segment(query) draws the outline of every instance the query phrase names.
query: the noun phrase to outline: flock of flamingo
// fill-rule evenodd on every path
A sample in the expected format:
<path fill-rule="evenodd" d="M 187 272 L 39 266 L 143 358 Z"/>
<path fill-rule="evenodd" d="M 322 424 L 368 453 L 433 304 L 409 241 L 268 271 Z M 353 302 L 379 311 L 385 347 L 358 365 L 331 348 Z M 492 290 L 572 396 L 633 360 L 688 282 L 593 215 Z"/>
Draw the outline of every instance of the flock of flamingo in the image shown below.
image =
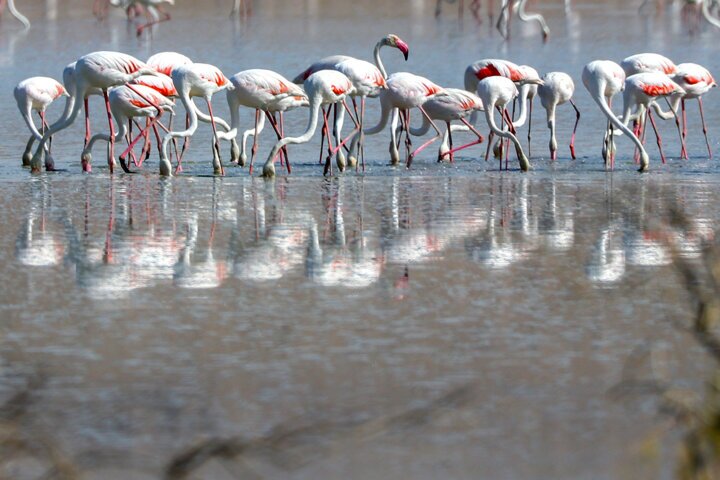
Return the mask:
<path fill-rule="evenodd" d="M 121 168 L 130 173 L 130 161 L 138 168 L 150 153 L 152 133 L 157 139 L 160 175 L 168 176 L 181 171 L 183 154 L 200 121 L 211 124 L 213 135 L 212 153 L 214 174 L 224 174 L 219 141 L 230 141 L 232 162 L 244 167 L 247 161 L 246 142 L 252 136 L 249 165 L 251 175 L 258 148 L 258 137 L 267 119 L 278 138 L 261 169 L 264 177 L 276 176 L 275 159 L 291 173 L 288 145 L 309 142 L 322 120 L 320 164 L 327 141 L 323 174 L 332 174 L 334 157 L 338 170 L 364 167 L 364 137 L 382 132 L 390 120 L 390 161 L 394 166 L 400 163 L 399 147 L 404 132 L 405 164 L 409 169 L 415 156 L 435 141 L 442 139 L 437 159 L 453 161 L 455 152 L 483 143 L 484 137 L 475 126 L 479 112 L 483 112 L 490 131 L 485 160 L 491 149 L 507 170 L 510 142 L 514 147 L 521 171 L 527 171 L 531 166 L 516 133 L 531 118 L 533 99 L 538 96 L 548 115 L 550 159 L 556 160 L 555 107 L 570 102 L 577 114 L 570 145 L 571 157 L 575 158 L 574 140 L 580 114 L 573 100 L 574 84 L 569 74 L 553 71 L 541 77 L 533 68 L 498 59 L 485 59 L 469 64 L 464 75 L 465 89 L 444 88 L 423 77 L 407 72 L 387 73 L 380 56 L 383 46 L 399 50 L 407 61 L 410 47 L 396 35 L 388 34 L 374 46 L 374 63 L 343 55 L 331 55 L 312 64 L 291 81 L 276 72 L 262 69 L 244 70 L 228 78 L 215 66 L 196 62 L 177 52 L 157 53 L 144 62 L 124 53 L 103 51 L 90 53 L 65 67 L 62 83 L 47 77 L 33 77 L 19 82 L 14 92 L 19 109 L 32 134 L 23 155 L 23 163 L 38 173 L 44 160 L 46 170 L 55 170 L 51 149 L 51 137 L 72 124 L 85 106 L 85 139 L 81 159 L 82 170 L 91 172 L 93 146 L 99 141 L 107 142 L 110 173 L 116 168 L 115 144 L 127 140 L 127 146 L 118 157 Z M 606 60 L 591 61 L 583 68 L 582 82 L 608 120 L 601 153 L 607 168 L 613 169 L 616 150 L 614 138 L 623 134 L 634 143 L 640 172 L 649 169 L 649 156 L 644 145 L 647 119 L 655 132 L 662 162 L 665 157 L 654 117 L 675 120 L 681 144 L 681 157 L 687 158 L 685 100 L 698 99 L 708 151 L 712 157 L 702 109 L 702 95 L 717 84 L 706 68 L 693 63 L 676 64 L 659 54 L 645 53 L 626 58 L 619 64 Z M 87 105 L 89 95 L 103 95 L 110 132 L 91 135 Z M 306 131 L 298 136 L 285 136 L 283 113 L 301 107 L 310 107 Z M 230 124 L 213 113 L 212 95 L 225 90 L 231 114 Z M 382 115 L 376 126 L 365 126 L 366 99 L 379 97 Z M 64 112 L 56 122 L 49 126 L 44 113 L 49 104 L 61 96 L 67 96 Z M 240 106 L 255 109 L 254 127 L 244 131 L 238 143 Z M 173 129 L 174 102 L 178 97 L 186 112 L 184 128 Z M 475 137 L 471 143 L 453 146 L 452 133 L 469 130 Z M 618 116 L 611 110 L 612 97 L 623 91 L 623 115 Z M 429 130 L 434 136 L 413 150 L 411 137 L 425 134 Z M 514 100 L 520 101 L 519 117 L 513 119 L 507 108 Z M 411 127 L 410 114 L 416 108 L 422 119 L 421 127 Z M 194 103 L 193 97 L 203 98 L 208 108 L 207 115 Z M 351 120 L 352 130 L 345 136 L 342 131 L 346 115 Z M 37 111 L 41 120 L 40 129 L 33 123 L 32 111 Z M 142 141 L 142 152 L 137 156 L 133 147 Z M 167 113 L 170 118 L 167 126 L 159 120 Z M 668 109 L 664 111 L 659 102 L 665 98 Z M 500 115 L 500 125 L 495 118 L 496 109 Z M 133 125 L 140 130 L 133 138 Z M 146 117 L 144 126 L 139 123 L 140 117 Z"/>

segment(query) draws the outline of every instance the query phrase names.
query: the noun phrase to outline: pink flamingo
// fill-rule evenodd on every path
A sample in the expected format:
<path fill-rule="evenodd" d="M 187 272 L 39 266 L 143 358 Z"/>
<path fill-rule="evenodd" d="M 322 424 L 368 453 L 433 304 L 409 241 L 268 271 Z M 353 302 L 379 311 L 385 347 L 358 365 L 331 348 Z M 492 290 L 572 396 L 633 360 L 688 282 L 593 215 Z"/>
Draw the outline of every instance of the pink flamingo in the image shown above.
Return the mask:
<path fill-rule="evenodd" d="M 700 65 L 693 63 L 683 63 L 676 66 L 676 72 L 670 76 L 686 93 L 681 99 L 682 121 L 682 136 L 684 140 L 687 133 L 687 126 L 685 104 L 685 99 L 697 99 L 702 123 L 702 129 L 705 137 L 709 158 L 712 158 L 712 152 L 709 140 L 707 134 L 707 128 L 705 123 L 702 100 L 702 96 L 717 85 L 709 71 Z M 677 110 L 676 105 L 673 110 Z"/>
<path fill-rule="evenodd" d="M 212 126 L 214 139 L 213 150 L 213 165 L 215 174 L 225 175 L 219 154 L 218 134 L 216 124 L 220 123 L 218 118 L 214 116 L 211 103 L 211 98 L 213 94 L 223 90 L 234 88 L 230 82 L 218 68 L 210 64 L 194 63 L 180 66 L 172 70 L 172 79 L 179 97 L 190 117 L 190 124 L 184 131 L 169 131 L 163 139 L 160 162 L 160 175 L 172 176 L 170 161 L 167 156 L 167 145 L 172 139 L 181 137 L 186 138 L 192 136 L 196 130 L 198 123 L 199 111 L 190 97 L 198 96 L 204 98 L 208 106 L 210 122 Z M 227 124 L 223 122 L 228 131 Z"/>
<path fill-rule="evenodd" d="M 375 65 L 363 60 L 344 55 L 335 55 L 324 58 L 314 63 L 294 79 L 294 83 L 301 83 L 312 73 L 326 69 L 339 71 L 348 77 L 354 86 L 354 92 L 351 96 L 356 116 L 361 126 L 361 132 L 352 139 L 349 158 L 346 160 L 342 149 L 338 150 L 336 160 L 340 171 L 344 171 L 349 159 L 350 166 L 356 166 L 358 154 L 363 160 L 363 170 L 364 168 L 364 160 L 362 156 L 364 135 L 362 131 L 364 124 L 365 102 L 366 98 L 376 98 L 382 89 L 386 88 L 387 73 L 380 56 L 380 49 L 387 46 L 399 49 L 407 61 L 409 53 L 409 45 L 396 35 L 390 34 L 381 39 L 374 47 L 373 54 Z M 341 132 L 344 120 L 344 111 L 342 108 L 336 115 L 334 130 L 335 139 L 338 144 L 342 136 Z M 356 97 L 360 97 L 360 109 L 357 108 Z"/>
<path fill-rule="evenodd" d="M 296 107 L 308 105 L 308 97 L 301 87 L 291 82 L 283 76 L 273 71 L 261 69 L 252 69 L 240 72 L 230 77 L 230 81 L 234 88 L 227 91 L 227 99 L 231 115 L 231 131 L 226 134 L 220 134 L 221 138 L 231 138 L 232 144 L 232 161 L 244 166 L 246 159 L 245 147 L 247 138 L 251 133 L 254 137 L 251 153 L 250 170 L 251 174 L 257 149 L 257 139 L 264 126 L 264 117 L 261 112 L 266 115 L 280 141 L 284 130 L 283 112 Z M 242 136 L 242 148 L 238 147 L 235 140 L 239 126 L 239 109 L 241 105 L 255 109 L 255 121 L 254 128 L 246 130 Z M 279 112 L 279 121 L 275 120 L 274 112 Z M 287 152 L 283 148 L 286 161 Z M 287 167 L 290 173 L 289 161 Z"/>
<path fill-rule="evenodd" d="M 157 71 L 166 75 L 170 76 L 173 69 L 179 66 L 193 63 L 191 59 L 184 55 L 176 52 L 168 51 L 164 52 L 160 52 L 153 55 L 147 60 L 146 64 Z"/>
<path fill-rule="evenodd" d="M 625 88 L 623 94 L 623 120 L 626 125 L 630 121 L 632 108 L 636 108 L 639 123 L 635 134 L 639 136 L 644 127 L 643 115 L 648 117 L 655 133 L 662 161 L 667 162 L 662 148 L 662 140 L 655 123 L 650 107 L 658 98 L 665 97 L 678 98 L 685 94 L 684 90 L 664 73 L 656 72 L 647 72 L 628 76 L 625 81 Z M 647 165 L 641 165 L 641 171 L 647 170 Z"/>
<path fill-rule="evenodd" d="M 668 75 L 675 73 L 677 69 L 676 65 L 668 58 L 656 53 L 640 53 L 628 57 L 623 60 L 620 65 L 625 72 L 626 76 L 630 76 L 639 73 L 659 72 Z"/>
<path fill-rule="evenodd" d="M 118 131 L 113 140 L 117 142 L 125 138 L 129 131 L 128 124 L 136 117 L 157 117 L 164 111 L 172 111 L 173 101 L 153 88 L 138 83 L 134 88 L 127 86 L 113 87 L 109 92 L 109 101 L 112 114 L 118 126 Z M 92 159 L 91 150 L 96 141 L 103 140 L 110 143 L 111 139 L 109 135 L 101 133 L 93 136 L 85 147 L 81 157 L 85 170 L 90 172 Z M 125 166 L 125 154 L 132 151 L 133 142 L 124 153 L 120 155 L 120 163 Z M 109 164 L 115 164 L 115 159 L 110 157 Z M 158 135 L 157 128 L 155 127 L 156 136 Z M 135 142 L 143 135 L 137 137 Z M 160 148 L 159 139 L 158 140 L 158 148 Z"/>
<path fill-rule="evenodd" d="M 556 161 L 557 155 L 557 143 L 555 133 L 555 112 L 556 106 L 569 102 L 576 112 L 576 119 L 570 143 L 570 149 L 572 160 L 576 159 L 574 144 L 575 136 L 580 117 L 580 113 L 572 98 L 575 88 L 574 83 L 571 77 L 565 73 L 561 72 L 551 72 L 542 77 L 543 85 L 538 87 L 538 92 L 542 106 L 546 109 L 547 115 L 547 121 L 551 136 L 549 146 L 551 159 Z"/>
<path fill-rule="evenodd" d="M 132 56 L 117 52 L 100 51 L 88 54 L 77 60 L 75 67 L 75 90 L 72 95 L 75 99 L 71 112 L 63 116 L 45 132 L 31 161 L 31 172 L 39 172 L 46 144 L 49 137 L 71 125 L 75 119 L 82 104 L 77 100 L 84 99 L 95 88 L 99 88 L 102 92 L 105 99 L 106 108 L 110 130 L 110 151 L 113 152 L 114 140 L 114 130 L 107 91 L 110 87 L 125 84 L 144 74 L 155 74 L 154 70 Z"/>
<path fill-rule="evenodd" d="M 508 103 L 518 96 L 518 90 L 516 84 L 510 79 L 503 76 L 490 76 L 480 81 L 477 86 L 477 94 L 483 102 L 486 119 L 491 131 L 490 137 L 497 135 L 502 138 L 508 139 L 514 144 L 521 171 L 527 171 L 530 167 L 530 163 L 514 133 L 515 129 L 506 108 Z M 502 130 L 497 127 L 494 118 L 494 111 L 496 108 L 500 111 L 502 116 L 508 125 L 509 130 Z M 535 83 L 541 85 L 542 81 L 538 79 L 529 79 L 519 82 L 522 84 L 528 82 Z M 488 142 L 491 142 L 493 138 L 489 138 Z"/>
<path fill-rule="evenodd" d="M 176 98 L 178 95 L 171 78 L 166 74 L 157 72 L 155 75 L 143 75 L 129 83 L 132 85 L 142 85 L 151 88 L 163 96 L 169 98 Z M 141 162 L 148 158 L 150 151 L 150 138 L 149 134 L 150 122 L 149 116 L 143 133 L 145 138 L 145 143 L 142 150 L 141 158 Z M 168 128 L 172 128 L 173 111 L 169 109 L 170 115 L 170 120 Z M 129 124 L 129 132 L 132 133 L 132 122 L 130 119 Z M 175 142 L 174 146 L 177 156 L 177 145 Z"/>
<path fill-rule="evenodd" d="M 582 77 L 583 83 L 593 99 L 608 119 L 608 126 L 605 133 L 603 147 L 603 156 L 606 166 L 613 168 L 615 155 L 614 132 L 613 127 L 626 134 L 635 145 L 640 153 L 640 171 L 644 171 L 648 168 L 649 157 L 642 144 L 635 134 L 613 113 L 610 106 L 613 97 L 625 88 L 625 73 L 621 66 L 609 60 L 597 60 L 589 63 L 583 68 Z"/>
<path fill-rule="evenodd" d="M 30 166 L 32 144 L 35 139 L 41 140 L 44 133 L 49 127 L 45 117 L 45 112 L 47 108 L 53 101 L 62 96 L 68 97 L 68 103 L 72 100 L 63 85 L 51 78 L 47 77 L 31 77 L 18 83 L 14 90 L 14 94 L 18 107 L 25 122 L 32 133 L 22 157 L 23 166 Z M 37 111 L 41 121 L 41 131 L 38 130 L 32 119 L 32 111 Z M 52 167 L 53 163 L 48 151 L 48 162 Z"/>
<path fill-rule="evenodd" d="M 447 88 L 428 99 L 423 106 L 429 117 L 433 120 L 439 120 L 445 122 L 446 128 L 437 161 L 442 161 L 447 155 L 452 163 L 455 152 L 483 142 L 485 138 L 465 119 L 474 112 L 483 110 L 483 104 L 480 98 L 476 95 L 461 89 Z M 472 131 L 477 136 L 477 140 L 453 149 L 452 131 L 466 131 Z M 427 118 L 423 118 L 423 122 L 420 128 L 411 128 L 411 135 L 420 136 L 426 134 L 430 128 L 430 123 Z M 465 125 L 450 125 L 453 120 L 458 120 Z"/>
<path fill-rule="evenodd" d="M 364 134 L 371 135 L 379 133 L 385 128 L 391 111 L 398 110 L 400 115 L 400 120 L 406 133 L 405 142 L 407 157 L 406 165 L 409 168 L 415 155 L 421 151 L 430 144 L 442 136 L 441 132 L 423 108 L 423 104 L 436 94 L 443 91 L 443 88 L 423 77 L 406 72 L 400 72 L 390 75 L 387 81 L 387 90 L 383 90 L 380 95 L 382 111 L 380 120 L 376 126 L 365 130 Z M 411 153 L 410 126 L 410 108 L 418 108 L 429 124 L 436 131 L 436 136 L 426 142 Z M 399 162 L 396 144 L 395 121 L 394 119 L 391 134 L 391 164 L 396 166 Z"/>
<path fill-rule="evenodd" d="M 306 131 L 298 137 L 286 137 L 279 139 L 271 151 L 263 167 L 263 177 L 270 178 L 275 176 L 274 160 L 281 148 L 289 144 L 299 144 L 308 142 L 312 137 L 316 129 L 319 117 L 319 113 L 323 105 L 342 103 L 345 109 L 349 111 L 345 98 L 353 92 L 353 86 L 350 80 L 342 73 L 331 70 L 322 70 L 311 75 L 302 83 L 309 100 L 310 114 Z M 359 126 L 355 118 L 350 116 L 356 122 L 356 127 L 347 138 L 339 143 L 336 147 L 332 148 L 328 126 L 327 114 L 323 112 L 324 122 L 322 134 L 327 136 L 328 146 L 328 155 L 325 166 L 325 172 L 331 171 L 331 158 L 357 130 Z"/>
<path fill-rule="evenodd" d="M 18 11 L 14 4 L 14 0 L 0 0 L 0 18 L 2 14 L 6 3 L 11 15 L 23 24 L 24 28 L 26 29 L 30 28 L 31 25 L 28 19 L 22 14 Z"/>

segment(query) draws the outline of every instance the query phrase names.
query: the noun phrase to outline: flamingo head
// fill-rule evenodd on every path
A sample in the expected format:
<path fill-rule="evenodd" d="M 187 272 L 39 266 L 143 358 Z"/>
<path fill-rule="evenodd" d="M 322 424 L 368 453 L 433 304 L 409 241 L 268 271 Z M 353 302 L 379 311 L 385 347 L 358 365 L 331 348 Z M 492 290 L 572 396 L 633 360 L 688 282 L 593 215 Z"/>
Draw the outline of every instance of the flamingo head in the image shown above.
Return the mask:
<path fill-rule="evenodd" d="M 409 48 L 408 44 L 401 39 L 395 34 L 389 34 L 382 40 L 382 44 L 397 48 L 402 52 L 405 59 L 407 61 L 409 54 Z"/>

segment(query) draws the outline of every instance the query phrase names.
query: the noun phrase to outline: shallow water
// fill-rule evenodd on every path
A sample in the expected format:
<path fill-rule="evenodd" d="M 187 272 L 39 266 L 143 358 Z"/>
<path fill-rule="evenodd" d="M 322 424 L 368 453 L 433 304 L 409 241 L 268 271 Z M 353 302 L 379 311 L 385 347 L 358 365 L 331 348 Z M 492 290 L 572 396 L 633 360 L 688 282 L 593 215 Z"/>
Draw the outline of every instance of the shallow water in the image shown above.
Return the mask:
<path fill-rule="evenodd" d="M 571 162 L 566 144 L 574 117 L 568 107 L 559 109 L 560 160 L 547 161 L 544 121 L 534 120 L 533 172 L 498 171 L 497 163 L 481 161 L 485 146 L 464 152 L 453 165 L 436 164 L 432 150 L 419 156 L 410 171 L 387 168 L 386 136 L 368 138 L 368 172 L 323 179 L 317 163 L 318 140 L 290 149 L 294 173 L 270 182 L 247 176 L 247 170 L 228 166 L 226 178 L 210 177 L 209 129 L 202 125 L 192 144 L 183 176 L 159 180 L 153 155 L 140 175 L 109 175 L 98 148 L 93 175 L 80 175 L 81 125 L 75 125 L 53 140 L 54 160 L 67 171 L 31 177 L 19 164 L 27 133 L 9 96 L 0 101 L 0 283 L 0 400 L 13 402 L 1 411 L 3 435 L 23 440 L 2 460 L 0 478 L 38 478 L 51 464 L 68 463 L 85 478 L 157 478 L 181 452 L 214 438 L 233 442 L 232 460 L 204 463 L 193 478 L 672 478 L 677 437 L 669 433 L 650 455 L 646 438 L 664 424 L 652 395 L 618 394 L 617 386 L 630 379 L 670 379 L 682 387 L 701 388 L 708 360 L 672 322 L 689 318 L 693 311 L 670 262 L 669 239 L 689 258 L 698 258 L 702 244 L 715 238 L 720 178 L 697 129 L 689 134 L 690 162 L 680 161 L 671 125 L 663 125 L 670 162 L 663 166 L 655 153 L 650 174 L 637 175 L 626 139 L 620 139 L 617 172 L 605 173 L 598 155 L 603 121 L 578 80 L 585 61 L 654 49 L 679 61 L 696 61 L 717 72 L 713 44 L 720 34 L 706 29 L 691 36 L 669 10 L 638 25 L 634 6 L 608 13 L 601 3 L 574 3 L 567 17 L 560 2 L 540 6 L 554 32 L 548 45 L 540 45 L 538 31 L 513 24 L 515 37 L 509 44 L 467 15 L 459 25 L 454 3 L 435 21 L 434 2 L 359 6 L 309 2 L 302 8 L 258 1 L 252 17 L 242 23 L 227 19 L 228 5 L 217 1 L 211 8 L 177 7 L 173 21 L 155 28 L 151 38 L 138 40 L 120 16 L 98 24 L 78 4 L 43 20 L 39 6 L 26 8 L 35 25 L 27 34 L 5 19 L 0 30 L 0 81 L 8 86 L 29 75 L 60 76 L 63 66 L 91 49 L 119 49 L 141 57 L 170 48 L 233 72 L 262 65 L 292 76 L 321 54 L 345 52 L 367 58 L 374 39 L 391 30 L 411 43 L 409 63 L 384 51 L 389 70 L 406 68 L 449 86 L 460 86 L 465 65 L 481 57 L 506 57 L 544 71 L 563 69 L 575 77 L 582 118 L 576 147 L 581 158 Z M 667 230 L 667 206 L 680 206 L 690 222 L 686 231 Z M 705 100 L 708 123 L 718 124 L 715 91 Z M 302 131 L 306 112 L 292 112 L 287 129 Z M 95 104 L 93 129 L 102 129 L 102 110 Z M 269 133 L 261 139 L 260 161 L 272 142 Z M 226 116 L 222 97 L 216 98 L 217 111 Z"/>

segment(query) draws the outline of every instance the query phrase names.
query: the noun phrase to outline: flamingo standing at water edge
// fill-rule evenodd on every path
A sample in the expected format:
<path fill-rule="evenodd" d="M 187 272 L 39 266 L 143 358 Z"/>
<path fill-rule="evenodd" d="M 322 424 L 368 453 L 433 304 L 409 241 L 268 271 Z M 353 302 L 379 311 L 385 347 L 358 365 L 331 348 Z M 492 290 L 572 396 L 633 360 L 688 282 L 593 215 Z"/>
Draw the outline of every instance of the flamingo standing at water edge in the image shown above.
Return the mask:
<path fill-rule="evenodd" d="M 279 140 L 273 147 L 263 167 L 263 176 L 267 178 L 275 176 L 274 160 L 281 148 L 288 144 L 298 144 L 308 142 L 312 137 L 316 129 L 320 111 L 323 105 L 341 102 L 346 109 L 348 108 L 344 98 L 352 93 L 353 87 L 349 79 L 342 73 L 331 70 L 322 70 L 309 76 L 304 83 L 304 89 L 309 99 L 310 115 L 305 133 L 298 137 L 285 137 Z M 328 155 L 325 167 L 326 172 L 331 168 L 331 156 L 340 148 L 347 138 L 341 142 L 333 149 L 328 131 L 327 116 L 323 111 L 324 123 L 322 135 L 328 135 Z M 349 135 L 351 136 L 356 132 L 354 131 Z"/>
<path fill-rule="evenodd" d="M 314 63 L 299 75 L 294 78 L 294 83 L 301 83 L 313 73 L 324 69 L 336 70 L 346 75 L 354 85 L 354 92 L 351 97 L 361 128 L 360 134 L 354 137 L 351 144 L 349 159 L 352 167 L 356 163 L 357 157 L 363 150 L 363 134 L 362 129 L 364 125 L 365 99 L 377 97 L 382 89 L 386 88 L 387 73 L 380 56 L 381 47 L 387 46 L 399 49 L 407 61 L 409 53 L 409 45 L 396 35 L 390 34 L 381 39 L 374 47 L 373 54 L 375 65 L 363 60 L 344 55 L 335 55 L 324 58 Z M 334 127 L 335 142 L 339 144 L 344 118 L 344 109 L 336 113 L 336 121 Z M 339 169 L 343 171 L 347 163 L 342 149 L 337 152 L 337 161 Z M 359 112 L 356 104 L 355 97 L 360 97 L 361 103 Z"/>
<path fill-rule="evenodd" d="M 29 166 L 31 158 L 31 150 L 33 141 L 42 139 L 42 134 L 38 130 L 33 121 L 31 115 L 33 110 L 38 112 L 41 120 L 41 128 L 43 135 L 48 126 L 45 116 L 46 108 L 55 100 L 61 96 L 70 97 L 63 85 L 51 78 L 47 77 L 31 77 L 18 83 L 14 90 L 14 96 L 22 116 L 31 132 L 31 137 L 27 144 L 26 149 L 22 156 L 23 166 Z M 49 160 L 51 165 L 53 160 Z M 50 155 L 48 151 L 48 159 Z"/>
<path fill-rule="evenodd" d="M 171 131 L 163 138 L 160 162 L 160 175 L 172 176 L 171 165 L 167 156 L 167 144 L 174 138 L 192 136 L 197 128 L 198 120 L 198 110 L 190 97 L 199 96 L 204 98 L 208 106 L 210 121 L 212 126 L 214 139 L 213 152 L 213 166 L 215 174 L 225 174 L 219 156 L 219 145 L 216 125 L 218 121 L 212 112 L 211 99 L 212 95 L 221 90 L 234 88 L 230 82 L 217 67 L 207 64 L 194 63 L 176 67 L 172 72 L 172 79 L 181 101 L 190 116 L 190 124 L 184 131 Z"/>
<path fill-rule="evenodd" d="M 677 65 L 675 73 L 670 76 L 686 93 L 681 99 L 682 119 L 682 134 L 683 140 L 686 136 L 687 130 L 687 126 L 685 106 L 685 99 L 697 98 L 702 123 L 702 127 L 706 142 L 709 158 L 712 158 L 712 152 L 707 135 L 707 129 L 704 118 L 702 99 L 701 96 L 717 85 L 709 71 L 700 65 L 692 63 L 684 63 Z M 674 106 L 672 110 L 676 111 L 678 107 Z"/>
<path fill-rule="evenodd" d="M 424 109 L 422 105 L 434 95 L 443 91 L 443 88 L 423 77 L 406 72 L 399 72 L 391 75 L 387 80 L 387 90 L 383 90 L 380 95 L 381 105 L 381 117 L 377 125 L 369 129 L 364 130 L 364 134 L 373 135 L 382 131 L 387 123 L 391 110 L 398 109 L 400 114 L 400 119 L 406 134 L 405 141 L 407 157 L 407 168 L 411 165 L 413 157 L 428 145 L 442 136 L 440 131 Z M 410 126 L 410 109 L 415 107 L 419 109 L 437 135 L 423 144 L 411 153 Z M 395 124 L 393 120 L 393 129 L 391 133 L 391 162 L 394 166 L 399 163 L 396 147 L 396 141 L 394 128 Z"/>
<path fill-rule="evenodd" d="M 625 88 L 625 72 L 619 65 L 609 60 L 597 60 L 589 63 L 583 68 L 582 77 L 583 83 L 593 99 L 608 119 L 608 127 L 605 133 L 603 149 L 603 157 L 606 163 L 611 169 L 614 165 L 615 147 L 614 142 L 613 127 L 618 129 L 628 136 L 638 149 L 640 153 L 640 172 L 648 169 L 649 157 L 642 144 L 635 134 L 622 122 L 615 116 L 610 107 L 612 97 Z"/>
<path fill-rule="evenodd" d="M 77 100 L 85 98 L 93 88 L 101 89 L 105 98 L 111 137 L 110 148 L 112 153 L 114 141 L 114 130 L 107 91 L 110 87 L 125 84 L 144 74 L 155 74 L 154 70 L 132 56 L 117 52 L 111 52 L 101 51 L 88 54 L 82 57 L 76 62 L 75 71 L 75 90 L 72 94 L 76 100 L 70 113 L 65 115 L 48 129 L 41 140 L 31 161 L 31 168 L 33 172 L 39 172 L 46 143 L 49 137 L 72 124 L 75 119 L 82 104 Z M 110 165 L 112 173 L 113 165 Z"/>
<path fill-rule="evenodd" d="M 142 5 L 144 9 L 147 18 L 147 22 L 137 27 L 136 32 L 137 36 L 140 36 L 145 28 L 161 22 L 170 20 L 171 18 L 170 14 L 162 10 L 163 4 L 174 5 L 174 0 L 109 0 L 109 4 L 115 7 L 121 8 L 128 11 L 131 8 L 138 5 Z M 159 18 L 162 13 L 163 19 Z"/>
<path fill-rule="evenodd" d="M 555 112 L 556 106 L 569 102 L 575 110 L 576 114 L 576 120 L 571 139 L 570 148 L 572 159 L 576 158 L 574 147 L 575 136 L 580 117 L 580 113 L 572 98 L 575 87 L 572 78 L 568 75 L 562 72 L 550 72 L 543 77 L 543 85 L 538 87 L 538 92 L 542 106 L 546 109 L 547 115 L 547 121 L 551 136 L 549 144 L 551 159 L 556 161 L 557 155 L 557 143 L 555 135 Z"/>
<path fill-rule="evenodd" d="M 657 139 L 657 143 L 663 164 L 665 161 L 665 156 L 662 149 L 662 141 L 656 126 L 650 107 L 659 97 L 680 97 L 686 93 L 682 88 L 663 73 L 655 72 L 648 72 L 632 75 L 626 78 L 625 83 L 625 88 L 623 94 L 623 123 L 627 124 L 631 118 L 632 108 L 635 107 L 639 117 L 644 113 L 649 118 Z M 643 128 L 644 122 L 639 118 L 639 128 Z M 640 135 L 640 130 L 637 130 L 637 135 Z"/>
<path fill-rule="evenodd" d="M 283 112 L 296 107 L 308 105 L 308 98 L 304 90 L 276 72 L 262 69 L 253 69 L 240 72 L 232 76 L 230 80 L 234 88 L 227 91 L 227 99 L 231 114 L 231 131 L 226 134 L 221 135 L 221 138 L 231 138 L 232 144 L 232 161 L 244 166 L 246 159 L 245 147 L 247 137 L 253 133 L 254 139 L 251 153 L 250 172 L 252 174 L 252 168 L 257 148 L 257 136 L 262 131 L 264 124 L 264 118 L 260 112 L 264 112 L 280 140 L 284 131 Z M 239 149 L 235 140 L 239 126 L 239 109 L 241 105 L 255 109 L 255 120 L 254 129 L 249 129 L 244 132 L 242 138 L 242 147 Z M 279 112 L 279 123 L 274 119 L 274 112 Z M 290 167 L 288 163 L 288 172 Z"/>
<path fill-rule="evenodd" d="M 121 86 L 112 88 L 109 93 L 109 100 L 111 111 L 119 130 L 112 140 L 108 134 L 97 134 L 93 136 L 85 147 L 81 157 L 84 170 L 89 171 L 92 159 L 91 150 L 96 141 L 103 140 L 109 143 L 113 140 L 117 142 L 122 140 L 128 133 L 128 123 L 137 117 L 154 117 L 164 111 L 171 111 L 173 106 L 174 102 L 153 88 L 143 85 L 136 85 L 133 90 L 128 86 Z M 119 161 L 124 165 L 125 159 L 122 154 Z M 114 164 L 114 157 L 110 160 Z M 158 137 L 158 149 L 160 146 Z"/>
<path fill-rule="evenodd" d="M 477 92 L 483 103 L 487 122 L 491 130 L 491 136 L 494 134 L 500 137 L 508 139 L 515 145 L 516 152 L 521 170 L 526 172 L 530 167 L 530 163 L 514 133 L 514 127 L 505 106 L 518 95 L 518 90 L 514 82 L 506 77 L 498 76 L 492 76 L 484 79 L 478 83 Z M 501 130 L 497 126 L 494 119 L 494 108 L 498 108 L 508 125 L 510 130 Z M 542 85 L 542 81 L 531 79 L 526 82 L 535 82 Z"/>
<path fill-rule="evenodd" d="M 453 159 L 454 152 L 482 142 L 485 138 L 465 119 L 473 112 L 483 110 L 482 100 L 476 95 L 461 89 L 447 88 L 433 96 L 423 105 L 429 117 L 433 120 L 439 120 L 446 123 L 446 129 L 438 157 L 438 161 L 442 161 L 445 156 L 449 156 L 451 162 Z M 452 131 L 466 131 L 470 130 L 477 135 L 477 140 L 453 149 L 452 136 Z M 411 128 L 411 134 L 417 136 L 424 135 L 430 128 L 430 123 L 427 118 L 423 118 L 423 122 L 420 128 Z M 458 120 L 465 125 L 451 125 L 452 120 Z"/>

